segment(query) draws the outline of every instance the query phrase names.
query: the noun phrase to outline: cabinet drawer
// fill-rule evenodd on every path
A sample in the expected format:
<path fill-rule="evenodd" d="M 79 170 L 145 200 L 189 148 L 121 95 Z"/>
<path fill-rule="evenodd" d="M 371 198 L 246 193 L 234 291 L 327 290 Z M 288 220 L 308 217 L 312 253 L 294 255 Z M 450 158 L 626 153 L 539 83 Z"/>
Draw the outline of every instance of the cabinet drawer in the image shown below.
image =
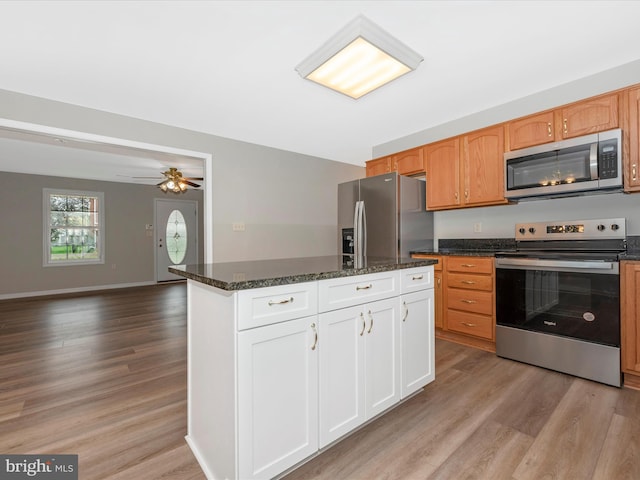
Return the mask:
<path fill-rule="evenodd" d="M 494 260 L 492 257 L 477 257 L 469 256 L 467 257 L 448 257 L 446 260 L 448 271 L 493 274 Z"/>
<path fill-rule="evenodd" d="M 471 275 L 459 273 L 451 273 L 447 275 L 447 287 L 452 287 L 472 290 L 493 291 L 493 277 L 488 275 Z"/>
<path fill-rule="evenodd" d="M 427 267 L 422 267 L 400 270 L 401 282 L 401 291 L 403 294 L 421 290 L 429 289 L 434 287 L 434 270 L 432 266 Z"/>
<path fill-rule="evenodd" d="M 447 311 L 447 326 L 448 330 L 454 331 L 483 338 L 490 340 L 493 340 L 493 320 L 491 316 L 487 316 L 471 313 L 452 310 Z"/>
<path fill-rule="evenodd" d="M 448 308 L 489 315 L 493 315 L 493 293 L 481 291 L 449 288 L 447 290 L 447 306 Z"/>
<path fill-rule="evenodd" d="M 317 314 L 318 301 L 317 286 L 314 282 L 303 283 L 238 291 L 238 329 L 243 330 Z"/>
<path fill-rule="evenodd" d="M 319 281 L 318 302 L 320 312 L 324 312 L 400 295 L 400 276 L 399 271 L 385 272 Z"/>

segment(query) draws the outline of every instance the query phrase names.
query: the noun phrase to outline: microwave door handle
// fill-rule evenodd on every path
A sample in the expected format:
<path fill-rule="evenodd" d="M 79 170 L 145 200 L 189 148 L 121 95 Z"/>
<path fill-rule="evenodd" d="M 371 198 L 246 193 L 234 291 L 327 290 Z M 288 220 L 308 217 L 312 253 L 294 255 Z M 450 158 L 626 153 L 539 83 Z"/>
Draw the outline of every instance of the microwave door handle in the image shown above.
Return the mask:
<path fill-rule="evenodd" d="M 589 157 L 590 171 L 591 180 L 598 180 L 598 144 L 593 142 L 590 146 L 590 153 Z"/>

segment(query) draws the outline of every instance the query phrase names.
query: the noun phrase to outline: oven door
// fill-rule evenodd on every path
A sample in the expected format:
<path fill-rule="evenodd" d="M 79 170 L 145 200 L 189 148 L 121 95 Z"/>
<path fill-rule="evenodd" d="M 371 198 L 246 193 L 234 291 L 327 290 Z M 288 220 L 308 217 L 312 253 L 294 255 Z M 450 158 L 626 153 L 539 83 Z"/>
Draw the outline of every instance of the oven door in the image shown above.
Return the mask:
<path fill-rule="evenodd" d="M 532 258 L 508 258 L 496 258 L 496 321 L 498 325 L 583 340 L 610 346 L 620 347 L 620 291 L 618 262 L 591 260 L 563 260 Z"/>

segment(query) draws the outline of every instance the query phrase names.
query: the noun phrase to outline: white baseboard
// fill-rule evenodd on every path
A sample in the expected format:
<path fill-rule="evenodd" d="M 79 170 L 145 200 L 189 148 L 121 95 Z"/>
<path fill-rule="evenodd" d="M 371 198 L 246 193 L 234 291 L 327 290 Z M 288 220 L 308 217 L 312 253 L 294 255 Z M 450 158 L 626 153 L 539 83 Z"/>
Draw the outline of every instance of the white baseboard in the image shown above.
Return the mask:
<path fill-rule="evenodd" d="M 156 281 L 148 281 L 144 282 L 141 282 L 105 285 L 87 286 L 73 288 L 52 290 L 27 292 L 21 292 L 5 294 L 0 294 L 0 300 L 13 299 L 37 296 L 42 296 L 64 294 L 84 292 L 101 290 L 112 289 L 136 287 L 144 286 L 155 285 Z"/>

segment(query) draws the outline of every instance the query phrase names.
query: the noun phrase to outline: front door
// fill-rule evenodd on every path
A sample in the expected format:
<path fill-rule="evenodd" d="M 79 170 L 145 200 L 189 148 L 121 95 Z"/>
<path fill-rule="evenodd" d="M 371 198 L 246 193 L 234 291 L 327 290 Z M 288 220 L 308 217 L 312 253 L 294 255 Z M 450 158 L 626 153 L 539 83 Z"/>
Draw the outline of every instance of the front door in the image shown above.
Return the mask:
<path fill-rule="evenodd" d="M 197 223 L 198 219 L 197 202 L 193 201 L 155 199 L 155 206 L 156 281 L 160 282 L 184 279 L 167 271 L 169 267 L 175 265 L 185 265 L 198 263 L 198 256 Z"/>

